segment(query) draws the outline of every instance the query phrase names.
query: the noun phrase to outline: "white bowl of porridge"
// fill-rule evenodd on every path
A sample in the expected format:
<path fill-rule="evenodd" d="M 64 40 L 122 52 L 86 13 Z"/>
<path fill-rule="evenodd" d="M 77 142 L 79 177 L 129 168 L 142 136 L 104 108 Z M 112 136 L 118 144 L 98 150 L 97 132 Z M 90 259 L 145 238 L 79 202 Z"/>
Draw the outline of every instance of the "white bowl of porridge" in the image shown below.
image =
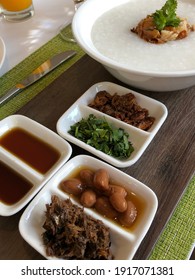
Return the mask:
<path fill-rule="evenodd" d="M 184 39 L 169 41 L 162 44 L 156 44 L 146 41 L 130 30 L 137 26 L 140 21 L 149 15 L 162 8 L 166 0 L 133 0 L 87 0 L 78 10 L 74 17 L 72 25 L 73 33 L 77 42 L 86 53 L 100 63 L 115 77 L 121 81 L 131 86 L 145 90 L 166 92 L 180 90 L 195 85 L 195 32 L 190 32 Z M 195 21 L 194 17 L 195 11 L 195 4 L 194 0 L 178 0 L 176 12 L 180 18 L 186 18 L 189 23 L 194 27 Z"/>

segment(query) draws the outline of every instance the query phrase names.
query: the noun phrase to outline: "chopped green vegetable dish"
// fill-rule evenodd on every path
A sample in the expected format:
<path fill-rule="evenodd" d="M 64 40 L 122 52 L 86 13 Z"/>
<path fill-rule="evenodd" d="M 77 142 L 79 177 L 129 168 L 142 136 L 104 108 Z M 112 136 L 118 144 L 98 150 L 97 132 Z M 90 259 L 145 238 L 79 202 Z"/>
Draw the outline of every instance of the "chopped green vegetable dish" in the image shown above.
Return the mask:
<path fill-rule="evenodd" d="M 153 15 L 153 17 L 156 27 L 159 31 L 163 30 L 166 26 L 171 26 L 175 27 L 179 26 L 181 20 L 180 19 L 177 15 L 176 13 L 177 5 L 177 0 L 167 0 L 163 7 L 159 10 L 156 11 Z"/>
<path fill-rule="evenodd" d="M 130 135 L 121 128 L 116 128 L 112 126 L 103 118 L 97 118 L 91 113 L 87 119 L 82 118 L 82 120 L 75 124 L 70 127 L 69 133 L 80 140 L 97 149 L 111 156 L 118 158 L 128 158 L 134 150 L 134 149 L 131 143 L 128 139 Z"/>

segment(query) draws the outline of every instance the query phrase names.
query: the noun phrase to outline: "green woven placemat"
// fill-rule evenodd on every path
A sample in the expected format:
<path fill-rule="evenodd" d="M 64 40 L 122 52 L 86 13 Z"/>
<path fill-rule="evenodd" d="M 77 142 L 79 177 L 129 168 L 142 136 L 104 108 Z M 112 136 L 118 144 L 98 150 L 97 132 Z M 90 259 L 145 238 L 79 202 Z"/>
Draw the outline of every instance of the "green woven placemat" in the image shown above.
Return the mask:
<path fill-rule="evenodd" d="M 189 258 L 189 253 L 192 249 L 192 247 L 195 241 L 195 177 L 193 177 L 187 189 L 179 203 L 175 211 L 162 234 L 156 244 L 149 258 L 151 260 L 184 260 Z"/>
<path fill-rule="evenodd" d="M 39 81 L 21 92 L 20 94 L 16 96 L 7 103 L 0 108 L 0 119 L 2 119 L 9 115 L 14 113 L 18 110 L 40 92 L 53 81 L 84 55 L 84 53 L 78 45 L 74 43 L 70 43 L 62 39 L 60 35 L 58 35 L 44 45 L 12 69 L 0 78 L 0 96 L 2 95 L 29 74 L 41 64 L 53 55 L 66 50 L 72 49 L 77 51 L 77 55 L 72 58 L 58 67 Z M 67 35 L 71 33 L 71 29 L 69 25 L 66 29 Z"/>
<path fill-rule="evenodd" d="M 58 35 L 51 40 L 15 67 L 3 76 L 0 79 L 0 96 L 30 73 L 43 62 L 56 53 L 70 49 L 73 49 L 77 51 L 77 55 L 63 64 L 39 81 L 22 92 L 0 108 L 0 119 L 2 119 L 9 115 L 13 114 L 23 106 L 59 76 L 84 55 L 84 53 L 77 44 L 69 43 L 65 41 Z M 195 233 L 194 229 L 195 223 L 195 176 L 191 182 L 162 234 L 156 244 L 149 258 L 150 260 L 161 259 L 185 259 L 187 258 L 195 239 Z M 67 35 L 71 33 L 70 25 L 66 30 Z"/>

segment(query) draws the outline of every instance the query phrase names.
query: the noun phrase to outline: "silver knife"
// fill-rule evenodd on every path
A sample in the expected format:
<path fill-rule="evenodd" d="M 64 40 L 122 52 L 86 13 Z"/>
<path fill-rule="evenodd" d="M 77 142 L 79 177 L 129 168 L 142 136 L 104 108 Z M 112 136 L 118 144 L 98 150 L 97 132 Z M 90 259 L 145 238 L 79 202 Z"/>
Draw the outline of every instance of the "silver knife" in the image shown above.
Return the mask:
<path fill-rule="evenodd" d="M 29 86 L 40 79 L 44 76 L 50 72 L 58 66 L 67 60 L 72 57 L 76 54 L 76 51 L 70 50 L 63 52 L 56 55 L 44 62 L 30 74 L 23 80 L 20 82 L 14 87 L 8 91 L 1 97 L 0 98 L 0 106 L 5 102 L 9 100 L 12 97 L 17 94 L 25 88 Z"/>

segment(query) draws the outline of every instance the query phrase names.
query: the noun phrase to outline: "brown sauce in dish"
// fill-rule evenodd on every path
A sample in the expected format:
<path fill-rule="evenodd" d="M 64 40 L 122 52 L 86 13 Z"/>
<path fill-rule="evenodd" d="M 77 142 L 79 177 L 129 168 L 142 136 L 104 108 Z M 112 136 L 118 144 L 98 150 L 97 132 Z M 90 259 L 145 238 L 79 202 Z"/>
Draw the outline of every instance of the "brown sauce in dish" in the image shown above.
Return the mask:
<path fill-rule="evenodd" d="M 19 158 L 39 172 L 44 174 L 56 163 L 60 156 L 60 153 L 54 148 L 49 145 L 45 142 L 21 128 L 14 128 L 5 133 L 0 139 L 0 146 L 1 146 Z"/>
<path fill-rule="evenodd" d="M 14 204 L 24 197 L 29 190 L 33 187 L 33 184 L 9 167 L 0 161 L 0 201 L 1 201 L 6 204 L 10 205 Z"/>

